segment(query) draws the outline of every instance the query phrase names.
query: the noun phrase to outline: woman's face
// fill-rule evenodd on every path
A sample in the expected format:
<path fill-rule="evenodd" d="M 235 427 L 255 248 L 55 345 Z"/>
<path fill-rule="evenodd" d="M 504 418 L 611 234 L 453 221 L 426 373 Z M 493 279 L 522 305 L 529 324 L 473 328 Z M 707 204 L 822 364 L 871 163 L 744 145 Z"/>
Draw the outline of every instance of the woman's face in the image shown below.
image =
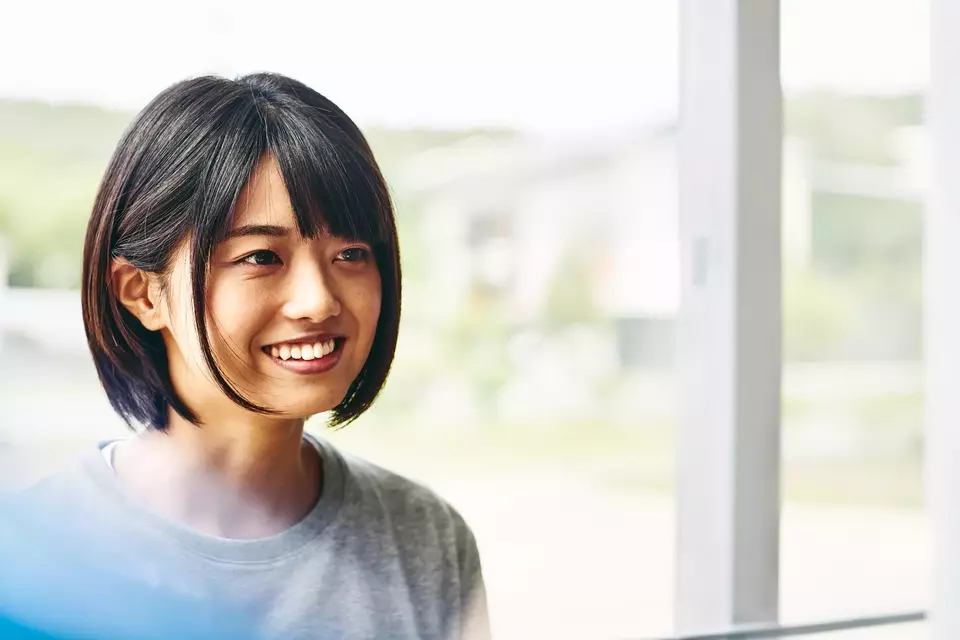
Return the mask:
<path fill-rule="evenodd" d="M 340 403 L 368 357 L 378 323 L 381 304 L 381 279 L 370 245 L 327 236 L 308 241 L 299 235 L 292 206 L 274 158 L 264 157 L 237 203 L 235 222 L 227 239 L 213 251 L 207 283 L 208 310 L 207 323 L 213 357 L 227 380 L 246 398 L 261 406 L 280 411 L 285 418 L 302 418 L 332 409 Z M 172 266 L 161 310 L 172 381 L 179 396 L 205 422 L 213 422 L 226 403 L 239 410 L 214 382 L 202 356 L 193 321 L 188 253 L 185 245 Z"/>

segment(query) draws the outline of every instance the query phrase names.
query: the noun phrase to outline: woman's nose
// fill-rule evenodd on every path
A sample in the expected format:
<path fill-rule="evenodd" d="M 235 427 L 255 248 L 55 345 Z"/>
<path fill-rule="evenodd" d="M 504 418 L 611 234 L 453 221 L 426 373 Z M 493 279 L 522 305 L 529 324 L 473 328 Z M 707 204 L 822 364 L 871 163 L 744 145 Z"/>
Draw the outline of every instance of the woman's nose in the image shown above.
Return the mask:
<path fill-rule="evenodd" d="M 338 298 L 322 269 L 315 265 L 304 265 L 291 274 L 284 306 L 284 314 L 291 320 L 306 320 L 319 323 L 331 317 L 337 316 L 341 311 L 341 306 Z"/>

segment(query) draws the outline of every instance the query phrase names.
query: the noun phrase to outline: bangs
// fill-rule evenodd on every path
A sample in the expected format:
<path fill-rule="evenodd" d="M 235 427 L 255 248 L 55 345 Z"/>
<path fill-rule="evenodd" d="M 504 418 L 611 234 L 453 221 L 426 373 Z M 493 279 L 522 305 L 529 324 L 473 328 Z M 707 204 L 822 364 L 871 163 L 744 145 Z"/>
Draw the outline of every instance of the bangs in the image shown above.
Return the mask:
<path fill-rule="evenodd" d="M 392 210 L 382 177 L 366 142 L 360 134 L 345 129 L 312 109 L 309 118 L 299 113 L 274 113 L 274 124 L 267 133 L 267 151 L 275 157 L 286 186 L 300 234 L 307 239 L 327 234 L 349 240 L 378 244 L 386 243 L 392 234 Z"/>
<path fill-rule="evenodd" d="M 198 189 L 194 261 L 203 262 L 200 254 L 209 254 L 226 236 L 234 220 L 236 204 L 244 187 L 248 184 L 259 162 L 268 154 L 275 157 L 290 200 L 300 236 L 310 239 L 327 234 L 349 240 L 378 245 L 390 243 L 395 233 L 392 204 L 382 175 L 366 140 L 350 119 L 304 105 L 300 108 L 269 102 L 269 96 L 258 96 L 251 102 L 248 95 L 227 114 L 216 150 L 208 156 L 207 166 Z"/>
<path fill-rule="evenodd" d="M 233 222 L 235 209 L 241 193 L 250 180 L 260 160 L 267 151 L 268 132 L 257 112 L 256 105 L 237 99 L 237 104 L 224 115 L 224 119 L 219 128 L 219 140 L 214 149 L 208 153 L 198 180 L 193 219 L 193 263 L 203 265 L 215 246 L 224 240 Z"/>

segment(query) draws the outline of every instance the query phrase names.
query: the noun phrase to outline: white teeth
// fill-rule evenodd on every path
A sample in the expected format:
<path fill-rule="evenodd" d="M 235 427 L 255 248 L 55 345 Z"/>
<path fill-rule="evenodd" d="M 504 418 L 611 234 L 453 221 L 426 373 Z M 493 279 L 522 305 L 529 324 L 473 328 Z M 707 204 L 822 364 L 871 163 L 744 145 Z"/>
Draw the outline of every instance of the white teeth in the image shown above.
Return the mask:
<path fill-rule="evenodd" d="M 330 354 L 335 350 L 336 346 L 335 339 L 331 339 L 324 342 L 318 342 L 311 344 L 296 344 L 296 345 L 284 344 L 270 347 L 270 352 L 273 357 L 279 358 L 285 360 L 293 359 L 304 360 L 311 360 L 320 358 Z"/>

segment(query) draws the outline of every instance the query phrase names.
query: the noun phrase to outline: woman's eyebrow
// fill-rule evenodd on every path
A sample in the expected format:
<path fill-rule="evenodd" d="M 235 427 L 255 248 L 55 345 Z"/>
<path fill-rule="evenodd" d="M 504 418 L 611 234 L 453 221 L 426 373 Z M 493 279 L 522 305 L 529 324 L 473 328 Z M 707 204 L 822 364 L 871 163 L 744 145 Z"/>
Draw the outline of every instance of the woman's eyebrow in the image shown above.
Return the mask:
<path fill-rule="evenodd" d="M 291 229 L 285 226 L 271 225 L 243 225 L 231 230 L 226 236 L 226 240 L 243 237 L 256 236 L 285 237 L 291 233 Z"/>

